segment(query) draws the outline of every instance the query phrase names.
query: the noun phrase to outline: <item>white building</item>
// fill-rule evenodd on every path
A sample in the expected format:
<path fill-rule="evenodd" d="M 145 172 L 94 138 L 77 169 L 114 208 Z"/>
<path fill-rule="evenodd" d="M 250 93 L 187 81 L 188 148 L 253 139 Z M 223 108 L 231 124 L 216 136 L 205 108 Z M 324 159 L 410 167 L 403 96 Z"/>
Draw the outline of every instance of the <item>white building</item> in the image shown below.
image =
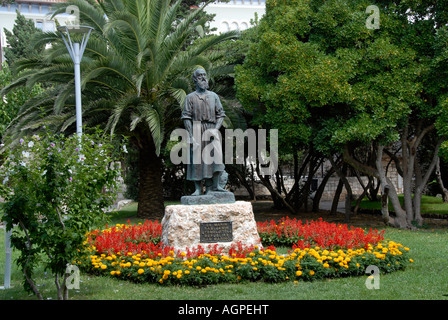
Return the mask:
<path fill-rule="evenodd" d="M 56 3 L 66 1 L 64 0 L 17 0 L 13 3 L 4 5 L 5 6 L 0 5 L 0 40 L 1 48 L 5 48 L 7 46 L 4 28 L 12 32 L 17 15 L 16 11 L 18 11 L 28 19 L 32 20 L 36 27 L 44 31 L 56 31 L 56 25 L 54 20 L 50 18 L 51 13 Z M 74 17 L 67 14 L 60 14 L 56 18 L 60 24 L 65 25 L 67 21 L 72 21 Z M 1 61 L 4 62 L 4 50 L 2 49 Z"/>
<path fill-rule="evenodd" d="M 210 4 L 206 7 L 205 11 L 210 14 L 215 14 L 215 20 L 209 24 L 211 28 L 216 28 L 218 33 L 233 30 L 244 30 L 251 27 L 251 20 L 255 20 L 255 16 L 257 15 L 259 20 L 264 15 L 265 11 L 266 0 L 230 0 L 227 3 L 219 2 L 218 1 Z"/>
<path fill-rule="evenodd" d="M 13 3 L 0 6 L 0 43 L 1 61 L 4 62 L 4 52 L 3 48 L 7 46 L 4 28 L 12 32 L 16 17 L 16 9 L 28 19 L 32 20 L 38 28 L 44 31 L 56 31 L 55 21 L 49 18 L 56 3 L 66 1 L 64 0 L 17 0 Z M 233 30 L 244 30 L 251 26 L 250 21 L 255 19 L 255 14 L 260 19 L 264 13 L 266 0 L 231 0 L 227 3 L 217 2 L 208 5 L 205 11 L 216 15 L 214 20 L 209 26 L 217 29 L 217 33 Z M 71 21 L 76 17 L 65 13 L 55 17 L 61 25 L 65 25 L 67 21 Z"/>

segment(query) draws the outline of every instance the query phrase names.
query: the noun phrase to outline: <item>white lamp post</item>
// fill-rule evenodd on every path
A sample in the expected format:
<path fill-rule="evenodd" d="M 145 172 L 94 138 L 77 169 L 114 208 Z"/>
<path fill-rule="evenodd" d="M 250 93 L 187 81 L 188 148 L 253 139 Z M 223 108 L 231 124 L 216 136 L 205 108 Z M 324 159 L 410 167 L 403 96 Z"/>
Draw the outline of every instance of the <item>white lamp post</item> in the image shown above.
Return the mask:
<path fill-rule="evenodd" d="M 76 131 L 78 136 L 81 137 L 82 133 L 82 119 L 81 96 L 81 83 L 80 68 L 80 64 L 88 39 L 93 28 L 88 26 L 70 25 L 62 26 L 57 28 L 60 32 L 71 58 L 74 63 L 75 83 L 76 112 Z M 74 33 L 82 34 L 82 39 L 80 43 L 77 42 L 73 43 L 69 33 L 75 34 Z"/>
<path fill-rule="evenodd" d="M 5 224 L 5 265 L 4 282 L 4 286 L 0 286 L 0 290 L 8 289 L 11 288 L 10 282 L 11 280 L 11 248 L 10 239 L 12 230 L 7 230 Z"/>

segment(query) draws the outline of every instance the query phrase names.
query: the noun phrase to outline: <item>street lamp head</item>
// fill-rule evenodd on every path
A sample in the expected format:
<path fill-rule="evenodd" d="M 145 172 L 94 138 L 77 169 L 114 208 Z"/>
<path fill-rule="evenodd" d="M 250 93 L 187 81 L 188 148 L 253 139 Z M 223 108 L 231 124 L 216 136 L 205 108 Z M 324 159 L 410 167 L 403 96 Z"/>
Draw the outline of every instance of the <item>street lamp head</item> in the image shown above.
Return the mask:
<path fill-rule="evenodd" d="M 65 26 L 61 26 L 57 27 L 58 31 L 67 33 L 75 33 L 86 34 L 91 32 L 94 28 L 89 26 L 77 25 L 63 25 Z"/>
<path fill-rule="evenodd" d="M 94 28 L 89 26 L 75 25 L 65 25 L 57 27 L 57 28 L 60 33 L 70 55 L 75 64 L 80 62 L 81 59 L 91 32 Z M 83 36 L 80 43 L 75 42 L 75 43 L 71 40 L 70 34 L 79 34 Z"/>

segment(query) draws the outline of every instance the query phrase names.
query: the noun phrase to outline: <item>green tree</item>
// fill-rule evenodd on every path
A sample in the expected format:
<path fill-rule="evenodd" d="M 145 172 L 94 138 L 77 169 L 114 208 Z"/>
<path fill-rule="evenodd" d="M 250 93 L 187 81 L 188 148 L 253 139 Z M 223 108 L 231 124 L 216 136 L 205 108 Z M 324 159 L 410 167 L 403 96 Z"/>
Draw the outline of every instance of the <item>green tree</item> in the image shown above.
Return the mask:
<path fill-rule="evenodd" d="M 0 97 L 0 141 L 2 141 L 2 137 L 10 123 L 17 115 L 18 111 L 23 104 L 29 99 L 39 94 L 43 91 L 42 87 L 38 84 L 36 84 L 30 88 L 26 87 L 20 88 L 15 89 L 4 95 Z M 0 88 L 4 88 L 12 82 L 14 78 L 12 73 L 8 65 L 4 62 L 3 67 L 0 71 Z"/>
<path fill-rule="evenodd" d="M 43 47 L 42 45 L 38 46 L 33 46 L 31 43 L 31 39 L 37 34 L 42 33 L 41 29 L 36 28 L 33 21 L 28 19 L 17 10 L 16 11 L 17 17 L 12 32 L 4 28 L 4 31 L 8 45 L 9 46 L 4 48 L 4 52 L 6 61 L 10 66 L 20 58 L 33 57 L 39 54 Z"/>
<path fill-rule="evenodd" d="M 213 68 L 212 62 L 203 53 L 217 43 L 236 36 L 235 32 L 204 38 L 198 43 L 191 43 L 191 37 L 208 19 L 199 17 L 203 9 L 191 10 L 187 17 L 181 18 L 179 14 L 182 1 L 172 3 L 168 0 L 159 1 L 149 0 L 108 0 L 99 2 L 91 0 L 74 0 L 63 4 L 55 13 L 64 12 L 67 5 L 75 5 L 80 9 L 80 23 L 94 27 L 85 52 L 82 64 L 83 108 L 84 124 L 91 127 L 101 123 L 109 132 L 126 136 L 139 152 L 139 199 L 138 216 L 142 218 L 151 216 L 160 218 L 164 211 L 161 177 L 163 163 L 160 155 L 165 136 L 180 123 L 181 106 L 186 95 L 192 88 L 191 74 L 198 65 L 209 71 Z M 51 84 L 52 90 L 25 105 L 20 112 L 20 117 L 8 134 L 16 140 L 25 133 L 24 128 L 36 129 L 43 123 L 52 123 L 57 130 L 74 132 L 74 89 L 72 64 L 58 34 L 48 33 L 42 36 L 39 43 L 52 42 L 52 48 L 41 57 L 24 61 L 17 67 L 17 71 L 24 70 L 24 74 L 6 89 L 40 81 Z"/>
<path fill-rule="evenodd" d="M 237 70 L 237 87 L 242 104 L 255 112 L 255 120 L 262 125 L 268 125 L 279 129 L 279 136 L 286 147 L 311 146 L 331 159 L 336 153 L 343 153 L 345 161 L 357 170 L 378 179 L 387 190 L 397 215 L 395 220 L 384 213 L 388 223 L 398 227 L 410 227 L 413 219 L 421 222 L 419 203 L 422 190 L 433 167 L 442 137 L 434 145 L 431 159 L 426 167 L 417 166 L 417 153 L 424 138 L 438 126 L 440 134 L 444 134 L 445 126 L 443 122 L 446 112 L 444 101 L 437 92 L 444 91 L 444 85 L 429 82 L 434 76 L 435 50 L 442 28 L 445 7 L 439 7 L 436 15 L 439 20 L 422 16 L 427 3 L 402 1 L 380 3 L 380 29 L 368 29 L 365 22 L 371 14 L 365 10 L 371 4 L 367 1 L 352 1 L 284 0 L 267 2 L 266 16 L 261 20 L 257 44 L 253 46 L 243 66 Z M 395 187 L 385 175 L 382 159 L 384 150 L 392 157 L 399 148 L 402 152 L 403 158 L 394 157 L 405 184 L 406 211 L 401 207 L 397 197 Z M 355 155 L 357 149 L 363 147 L 372 149 L 373 164 L 360 161 Z M 417 182 L 415 191 L 411 183 L 415 177 Z M 428 99 L 431 90 L 432 104 Z M 417 190 L 412 200 L 410 195 Z M 418 35 L 425 34 L 424 40 Z"/>
<path fill-rule="evenodd" d="M 311 25 L 315 18 L 315 14 L 307 1 L 267 1 L 266 11 L 257 28 L 256 42 L 251 46 L 243 65 L 236 69 L 236 85 L 239 99 L 245 108 L 252 116 L 252 125 L 261 126 L 267 129 L 274 128 L 279 129 L 279 154 L 288 154 L 293 163 L 295 184 L 288 193 L 280 194 L 281 177 L 277 175 L 277 188 L 270 186 L 268 179 L 264 180 L 274 198 L 294 211 L 298 210 L 308 195 L 307 189 L 311 180 L 310 178 L 304 189 L 299 182 L 301 175 L 311 176 L 322 157 L 310 143 L 313 132 L 310 124 L 313 120 L 312 108 L 320 110 L 326 105 L 339 103 L 348 100 L 350 88 L 344 81 L 347 77 L 344 71 L 349 65 L 341 68 L 338 58 L 326 55 L 317 44 L 309 40 Z M 311 161 L 312 167 L 308 175 L 305 170 Z"/>

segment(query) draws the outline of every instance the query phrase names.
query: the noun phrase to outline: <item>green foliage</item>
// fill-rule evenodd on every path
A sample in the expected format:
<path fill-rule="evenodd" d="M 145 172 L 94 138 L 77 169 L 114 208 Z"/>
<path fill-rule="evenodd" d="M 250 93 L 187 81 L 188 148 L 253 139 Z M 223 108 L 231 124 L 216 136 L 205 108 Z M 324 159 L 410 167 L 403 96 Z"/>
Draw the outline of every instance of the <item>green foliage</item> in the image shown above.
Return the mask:
<path fill-rule="evenodd" d="M 30 58 L 36 56 L 43 48 L 43 46 L 33 46 L 31 43 L 31 39 L 38 33 L 42 33 L 41 30 L 35 27 L 33 20 L 27 20 L 17 9 L 16 11 L 17 17 L 12 32 L 4 28 L 5 35 L 9 46 L 4 48 L 4 52 L 6 61 L 10 66 L 19 59 L 28 57 Z"/>
<path fill-rule="evenodd" d="M 17 147 L 9 150 L 0 172 L 0 176 L 3 182 L 0 190 L 0 194 L 5 200 L 3 208 L 4 214 L 2 218 L 9 230 L 18 225 L 13 231 L 11 239 L 13 247 L 21 253 L 18 259 L 18 264 L 28 279 L 24 283 L 25 289 L 38 293 L 33 283 L 33 270 L 43 261 L 46 270 L 59 277 L 64 275 L 67 265 L 71 263 L 83 244 L 85 234 L 93 227 L 103 225 L 106 221 L 105 209 L 111 205 L 116 194 L 118 171 L 110 156 L 113 147 L 98 135 L 83 135 L 80 141 L 77 136 L 66 137 L 47 134 L 41 137 L 37 135 L 27 139 L 22 139 Z"/>
<path fill-rule="evenodd" d="M 260 21 L 257 40 L 253 45 L 243 65 L 237 68 L 236 81 L 238 96 L 246 109 L 255 113 L 255 123 L 278 128 L 280 142 L 286 147 L 300 143 L 314 143 L 317 149 L 325 153 L 333 153 L 347 143 L 368 143 L 377 139 L 387 142 L 396 141 L 397 131 L 410 115 L 431 121 L 439 114 L 444 100 L 435 97 L 430 101 L 423 89 L 430 89 L 429 79 L 439 78 L 446 71 L 446 46 L 446 28 L 438 30 L 436 38 L 428 32 L 432 29 L 422 24 L 410 24 L 406 15 L 398 13 L 393 4 L 380 6 L 381 27 L 376 30 L 366 28 L 366 20 L 370 14 L 364 12 L 370 3 L 362 0 L 349 2 L 337 0 L 326 1 L 302 0 L 267 1 L 266 15 Z M 437 49 L 438 59 L 430 63 L 424 57 L 421 46 L 415 44 L 418 31 L 426 31 L 430 39 L 426 39 L 425 48 Z M 440 82 L 432 87 L 432 91 L 442 92 L 447 85 Z M 440 127 L 447 122 L 439 121 Z"/>
<path fill-rule="evenodd" d="M 23 104 L 31 98 L 43 92 L 43 90 L 40 84 L 35 84 L 30 88 L 26 87 L 18 88 L 9 92 L 0 98 L 0 142 L 2 137 L 11 121 L 17 116 L 18 111 Z M 14 78 L 12 73 L 10 69 L 6 63 L 4 63 L 0 72 L 0 89 L 8 85 L 12 82 Z"/>

